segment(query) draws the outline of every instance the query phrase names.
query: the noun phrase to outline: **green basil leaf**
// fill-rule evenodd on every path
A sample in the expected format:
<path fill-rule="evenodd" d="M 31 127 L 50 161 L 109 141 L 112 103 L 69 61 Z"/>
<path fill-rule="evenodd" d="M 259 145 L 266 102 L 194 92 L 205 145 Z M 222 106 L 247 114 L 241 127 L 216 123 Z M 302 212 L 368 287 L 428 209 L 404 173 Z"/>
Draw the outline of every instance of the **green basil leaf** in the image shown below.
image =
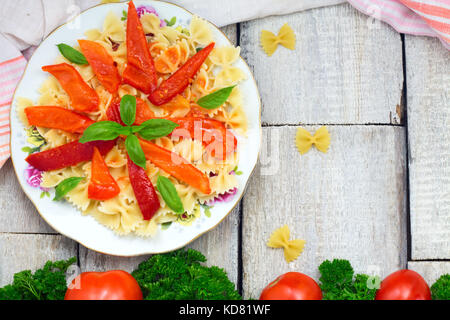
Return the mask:
<path fill-rule="evenodd" d="M 136 97 L 130 95 L 126 95 L 122 97 L 120 105 L 120 110 L 121 118 L 125 125 L 129 126 L 133 125 L 136 119 Z"/>
<path fill-rule="evenodd" d="M 179 125 L 169 120 L 163 119 L 151 119 L 144 122 L 140 127 L 141 127 L 138 132 L 141 137 L 146 140 L 151 140 L 159 138 L 164 137 L 172 133 Z"/>
<path fill-rule="evenodd" d="M 84 55 L 79 51 L 75 49 L 68 45 L 62 43 L 57 45 L 58 48 L 61 54 L 68 60 L 73 63 L 80 65 L 86 65 L 89 63 L 88 62 Z"/>
<path fill-rule="evenodd" d="M 197 104 L 201 106 L 203 108 L 210 110 L 218 108 L 224 104 L 228 99 L 232 92 L 232 90 L 236 87 L 234 86 L 230 86 L 232 87 L 227 87 L 214 92 L 208 95 L 201 98 L 197 101 Z"/>
<path fill-rule="evenodd" d="M 181 200 L 174 185 L 168 178 L 159 175 L 157 182 L 157 188 L 162 197 L 166 203 L 175 213 L 179 214 L 183 214 L 185 211 Z"/>
<path fill-rule="evenodd" d="M 81 143 L 85 143 L 93 141 L 108 141 L 116 139 L 121 133 L 123 127 L 119 124 L 115 122 L 111 121 L 102 121 L 93 124 L 85 130 L 82 137 L 79 141 Z"/>
<path fill-rule="evenodd" d="M 125 146 L 129 156 L 132 161 L 137 165 L 143 168 L 144 169 L 146 169 L 146 159 L 144 151 L 143 151 L 138 138 L 134 135 L 129 135 L 126 140 L 125 142 Z"/>
<path fill-rule="evenodd" d="M 132 134 L 133 134 L 133 130 L 132 127 L 128 126 L 124 127 L 120 127 L 122 128 L 117 132 L 121 135 L 128 136 Z"/>
<path fill-rule="evenodd" d="M 62 199 L 68 193 L 77 187 L 80 182 L 86 178 L 82 177 L 72 177 L 62 181 L 55 189 L 56 191 L 54 201 L 58 201 Z"/>

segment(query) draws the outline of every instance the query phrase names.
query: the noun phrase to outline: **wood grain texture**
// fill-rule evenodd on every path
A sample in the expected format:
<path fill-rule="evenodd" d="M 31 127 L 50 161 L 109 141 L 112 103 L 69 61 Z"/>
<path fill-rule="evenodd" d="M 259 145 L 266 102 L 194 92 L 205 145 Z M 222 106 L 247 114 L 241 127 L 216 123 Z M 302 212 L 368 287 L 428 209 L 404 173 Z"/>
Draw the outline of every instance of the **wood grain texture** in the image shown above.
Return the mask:
<path fill-rule="evenodd" d="M 296 127 L 264 128 L 264 147 L 259 168 L 255 172 L 244 200 L 243 209 L 243 289 L 245 298 L 258 298 L 261 291 L 268 283 L 284 272 L 293 271 L 303 272 L 318 279 L 318 265 L 326 259 L 341 258 L 350 260 L 357 272 L 375 272 L 383 276 L 397 269 L 406 267 L 406 222 L 405 215 L 406 156 L 404 128 L 385 126 L 329 126 L 332 141 L 329 152 L 325 155 L 314 149 L 301 157 L 294 145 Z M 287 264 L 283 257 L 283 250 L 267 248 L 266 243 L 273 231 L 286 223 L 291 231 L 291 239 L 303 239 L 307 242 L 304 252 L 297 261 Z M 318 127 L 308 127 L 307 131 L 314 132 Z"/>
<path fill-rule="evenodd" d="M 0 234 L 0 265 L 0 287 L 12 282 L 14 273 L 24 270 L 35 270 L 41 268 L 49 260 L 54 261 L 77 256 L 77 244 L 73 241 L 59 235 L 8 234 Z"/>
<path fill-rule="evenodd" d="M 281 17 L 271 17 L 242 24 L 241 48 L 243 56 L 251 66 L 259 87 L 263 104 L 263 124 L 359 124 L 378 123 L 385 124 L 401 122 L 401 100 L 403 80 L 402 65 L 402 46 L 400 35 L 387 25 L 375 22 L 370 18 L 358 12 L 348 4 L 310 10 Z M 280 46 L 275 54 L 269 58 L 260 47 L 260 34 L 263 29 L 272 31 L 277 35 L 279 28 L 286 22 L 295 30 L 297 38 L 296 50 L 292 51 Z"/>
<path fill-rule="evenodd" d="M 411 258 L 415 260 L 438 259 L 450 259 L 450 253 L 450 118 L 450 54 L 437 39 L 406 36 L 405 41 L 408 92 L 407 102 L 409 150 L 411 226 L 412 242 Z"/>
<path fill-rule="evenodd" d="M 238 240 L 239 218 L 239 205 L 238 207 L 216 228 L 193 242 L 189 247 L 199 250 L 208 258 L 208 265 L 216 265 L 225 269 L 228 273 L 231 280 L 236 284 L 238 277 Z M 121 269 L 131 271 L 135 269 L 139 263 L 148 258 L 148 256 L 126 258 L 107 256 L 92 251 L 80 246 L 80 263 L 82 271 L 102 271 L 110 269 Z M 221 29 L 230 39 L 235 45 L 237 37 L 237 26 L 233 25 Z"/>
<path fill-rule="evenodd" d="M 31 202 L 22 190 L 15 174 L 11 160 L 9 160 L 0 171 L 0 232 L 27 233 L 56 233 L 41 217 Z"/>
<path fill-rule="evenodd" d="M 191 248 L 198 250 L 204 254 L 208 260 L 207 265 L 215 265 L 226 270 L 231 281 L 237 285 L 238 283 L 238 273 L 239 269 L 238 265 L 239 243 L 239 238 L 238 234 L 240 217 L 239 204 L 218 227 L 204 235 L 188 246 Z"/>
<path fill-rule="evenodd" d="M 417 272 L 426 280 L 429 286 L 433 285 L 436 280 L 441 276 L 445 274 L 450 274 L 450 262 L 428 261 L 408 261 L 408 268 Z"/>

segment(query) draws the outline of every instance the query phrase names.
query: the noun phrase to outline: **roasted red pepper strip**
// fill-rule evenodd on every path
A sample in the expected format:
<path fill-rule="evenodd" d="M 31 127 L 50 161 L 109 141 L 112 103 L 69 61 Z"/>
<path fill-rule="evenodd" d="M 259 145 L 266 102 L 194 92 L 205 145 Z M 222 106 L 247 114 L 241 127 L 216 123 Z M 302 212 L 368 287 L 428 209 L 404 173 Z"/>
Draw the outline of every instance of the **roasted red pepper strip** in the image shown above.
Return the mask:
<path fill-rule="evenodd" d="M 207 151 L 213 156 L 223 160 L 227 157 L 225 156 L 232 153 L 237 150 L 237 140 L 233 133 L 229 130 L 226 127 L 222 122 L 212 119 L 197 117 L 190 117 L 186 118 L 167 118 L 179 125 L 172 133 L 171 136 L 188 138 L 196 140 L 201 140 Z"/>
<path fill-rule="evenodd" d="M 93 41 L 83 40 L 78 40 L 80 46 L 82 51 L 100 82 L 105 88 L 108 91 L 112 94 L 116 93 L 122 81 L 120 75 L 113 59 L 102 45 L 98 43 Z"/>
<path fill-rule="evenodd" d="M 100 152 L 97 147 L 94 147 L 91 169 L 91 178 L 88 189 L 88 198 L 96 200 L 103 201 L 111 199 L 115 197 L 120 193 L 120 189 L 117 183 L 110 173 L 108 167 L 105 162 Z"/>
<path fill-rule="evenodd" d="M 154 91 L 150 94 L 149 99 L 155 106 L 160 106 L 169 102 L 176 96 L 184 91 L 198 72 L 206 59 L 214 48 L 215 43 L 212 43 L 201 50 L 191 58 L 178 70 L 170 77 L 167 80 L 163 81 L 159 88 Z"/>
<path fill-rule="evenodd" d="M 135 196 L 142 213 L 144 220 L 150 220 L 155 214 L 160 207 L 160 203 L 154 187 L 144 169 L 138 166 L 128 157 L 128 167 L 130 182 L 134 191 Z"/>
<path fill-rule="evenodd" d="M 148 49 L 148 45 L 144 31 L 133 1 L 129 1 L 129 5 L 127 23 L 127 53 L 128 63 L 123 75 L 124 82 L 148 94 L 155 90 L 157 86 L 157 76 L 153 60 Z"/>
<path fill-rule="evenodd" d="M 43 71 L 51 73 L 59 82 L 70 98 L 73 109 L 82 112 L 92 112 L 98 110 L 99 104 L 99 97 L 95 90 L 90 87 L 83 79 L 76 69 L 72 66 L 66 63 L 41 67 Z"/>
<path fill-rule="evenodd" d="M 117 141 L 95 141 L 82 144 L 77 141 L 66 144 L 65 145 L 41 152 L 32 154 L 27 157 L 26 160 L 31 166 L 41 171 L 50 171 L 57 170 L 76 165 L 81 162 L 87 161 L 91 161 L 95 147 L 97 147 L 102 155 L 106 155 L 115 145 Z"/>
<path fill-rule="evenodd" d="M 210 184 L 207 175 L 200 171 L 186 160 L 177 154 L 156 145 L 156 144 L 143 140 L 139 140 L 147 159 L 153 163 L 154 165 L 163 170 L 177 179 L 184 182 L 206 194 L 210 194 L 211 192 Z"/>
<path fill-rule="evenodd" d="M 29 107 L 24 110 L 27 117 L 29 124 L 35 126 L 46 128 L 57 129 L 72 133 L 76 133 L 80 134 L 84 132 L 85 129 L 94 123 L 94 121 L 87 117 L 67 109 L 55 106 L 38 106 L 34 107 Z"/>
<path fill-rule="evenodd" d="M 140 125 L 144 122 L 155 117 L 155 115 L 146 102 L 140 98 L 136 98 L 136 119 L 134 125 Z M 110 106 L 107 110 L 107 114 L 108 120 L 116 122 L 124 126 L 126 126 L 121 119 L 120 112 L 120 100 L 115 100 Z"/>

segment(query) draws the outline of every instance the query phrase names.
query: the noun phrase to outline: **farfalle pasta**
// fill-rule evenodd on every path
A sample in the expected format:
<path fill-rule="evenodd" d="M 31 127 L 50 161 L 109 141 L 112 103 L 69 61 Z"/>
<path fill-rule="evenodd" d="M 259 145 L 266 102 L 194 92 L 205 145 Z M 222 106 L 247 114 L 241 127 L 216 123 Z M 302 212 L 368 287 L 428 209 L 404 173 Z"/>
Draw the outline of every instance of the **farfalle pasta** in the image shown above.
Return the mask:
<path fill-rule="evenodd" d="M 290 240 L 290 231 L 288 226 L 284 224 L 284 226 L 280 228 L 275 230 L 270 237 L 266 245 L 272 248 L 284 248 L 284 257 L 287 262 L 291 262 L 298 258 L 298 257 L 302 252 L 306 242 L 305 240 Z"/>
<path fill-rule="evenodd" d="M 201 205 L 237 188 L 238 181 L 233 171 L 239 163 L 239 153 L 237 149 L 220 157 L 208 148 L 209 142 L 177 135 L 183 130 L 190 131 L 189 123 L 197 121 L 210 125 L 203 129 L 206 135 L 212 130 L 223 127 L 222 132 L 246 135 L 247 121 L 243 106 L 244 102 L 238 84 L 245 79 L 245 73 L 234 65 L 239 57 L 240 49 L 229 46 L 218 47 L 211 52 L 191 79 L 188 86 L 166 102 L 161 104 L 155 102 L 152 95 L 190 60 L 215 40 L 208 22 L 195 16 L 187 28 L 179 26 L 163 26 L 159 17 L 153 13 L 143 14 L 139 20 L 145 36 L 148 55 L 154 62 L 156 79 L 150 92 L 136 82 L 134 76 L 141 68 L 131 60 L 127 43 L 133 36 L 127 25 L 134 16 L 129 13 L 126 21 L 111 12 L 106 17 L 101 30 L 90 30 L 85 33 L 87 40 L 99 52 L 103 52 L 104 59 L 102 63 L 112 69 L 116 68 L 121 80 L 117 85 L 117 90 L 113 93 L 105 84 L 105 80 L 99 77 L 92 63 L 80 65 L 73 62 L 66 56 L 57 58 L 57 66 L 64 66 L 64 73 L 72 67 L 81 78 L 76 80 L 85 82 L 89 90 L 99 98 L 95 109 L 85 111 L 75 110 L 67 84 L 62 84 L 56 73 L 49 77 L 39 89 L 40 96 L 35 102 L 21 97 L 16 102 L 19 117 L 27 127 L 36 128 L 36 132 L 42 139 L 42 143 L 26 160 L 36 165 L 39 156 L 56 149 L 74 145 L 79 150 L 86 150 L 86 144 L 79 142 L 83 134 L 30 124 L 25 109 L 46 106 L 57 106 L 79 114 L 94 123 L 109 121 L 121 122 L 122 113 L 118 103 L 126 96 L 134 96 L 136 103 L 136 122 L 140 115 L 144 120 L 163 119 L 176 123 L 180 126 L 171 134 L 142 142 L 149 148 L 178 157 L 183 165 L 204 178 L 208 187 L 191 182 L 167 168 L 159 159 L 147 158 L 144 172 L 149 182 L 154 186 L 159 206 L 150 219 L 146 219 L 132 183 L 133 176 L 130 165 L 129 149 L 124 139 L 119 137 L 113 141 L 106 141 L 102 144 L 95 144 L 107 169 L 107 173 L 114 181 L 120 192 L 107 200 L 101 200 L 91 197 L 92 185 L 98 172 L 93 169 L 94 161 L 80 156 L 81 161 L 72 164 L 73 159 L 67 160 L 70 165 L 52 170 L 42 170 L 41 187 L 47 189 L 56 188 L 69 179 L 80 178 L 80 182 L 63 196 L 84 215 L 92 216 L 101 224 L 120 235 L 134 234 L 143 237 L 150 237 L 157 234 L 160 225 L 175 222 L 189 227 L 201 214 Z M 204 109 L 196 103 L 201 98 L 230 85 L 236 86 L 225 103 L 215 110 Z M 157 187 L 160 177 L 167 178 L 174 187 L 183 207 L 183 213 L 175 212 L 171 205 Z M 118 108 L 119 118 L 114 119 L 114 107 Z M 82 52 L 82 46 L 73 46 L 74 50 Z M 146 79 L 151 79 L 151 75 L 143 73 Z M 113 76 L 108 81 L 115 83 Z M 218 138 L 211 140 L 216 143 Z"/>
<path fill-rule="evenodd" d="M 278 35 L 275 35 L 272 31 L 263 30 L 261 34 L 261 45 L 263 49 L 268 56 L 272 56 L 278 48 L 278 45 L 281 45 L 291 50 L 295 50 L 296 41 L 296 37 L 294 32 L 288 24 L 284 24 L 280 29 Z"/>
<path fill-rule="evenodd" d="M 298 128 L 296 135 L 296 146 L 298 150 L 302 155 L 306 153 L 310 150 L 313 145 L 320 151 L 326 153 L 330 145 L 331 138 L 329 133 L 326 127 L 322 125 L 312 136 L 310 132 L 303 128 Z"/>

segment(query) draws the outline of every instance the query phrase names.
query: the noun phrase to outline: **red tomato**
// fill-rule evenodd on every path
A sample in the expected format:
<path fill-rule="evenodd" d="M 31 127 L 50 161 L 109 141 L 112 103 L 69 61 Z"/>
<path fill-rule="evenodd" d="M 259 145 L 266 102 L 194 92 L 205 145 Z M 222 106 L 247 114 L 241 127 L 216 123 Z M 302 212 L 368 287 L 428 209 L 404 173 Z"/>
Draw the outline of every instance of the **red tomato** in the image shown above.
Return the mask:
<path fill-rule="evenodd" d="M 124 271 L 118 270 L 117 271 L 101 272 L 85 272 L 78 276 L 72 283 L 65 295 L 65 300 L 142 300 L 143 296 L 142 292 L 136 280 L 128 273 Z"/>
<path fill-rule="evenodd" d="M 375 300 L 431 300 L 431 292 L 426 282 L 417 272 L 410 270 L 400 270 L 391 274 L 383 280 L 379 289 L 376 294 Z"/>
<path fill-rule="evenodd" d="M 261 293 L 260 300 L 322 300 L 322 291 L 316 282 L 310 277 L 304 274 L 296 272 L 289 272 L 282 275 L 268 285 Z"/>

